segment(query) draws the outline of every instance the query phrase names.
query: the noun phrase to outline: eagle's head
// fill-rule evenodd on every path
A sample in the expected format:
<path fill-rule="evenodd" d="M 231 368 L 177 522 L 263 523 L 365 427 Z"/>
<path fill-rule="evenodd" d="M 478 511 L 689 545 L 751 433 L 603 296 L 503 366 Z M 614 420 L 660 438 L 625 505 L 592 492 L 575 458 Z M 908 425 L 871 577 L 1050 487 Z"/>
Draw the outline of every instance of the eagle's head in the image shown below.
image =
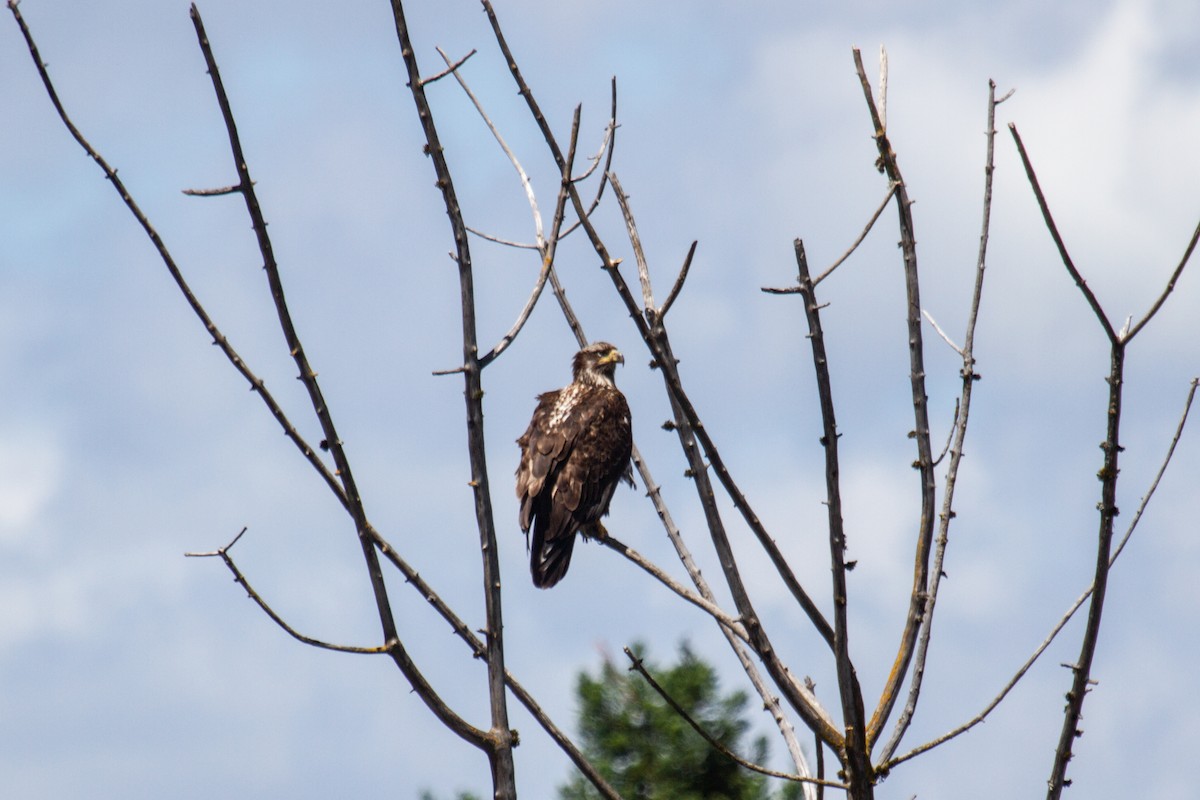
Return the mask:
<path fill-rule="evenodd" d="M 615 346 L 606 342 L 595 342 L 582 349 L 575 355 L 573 363 L 573 375 L 576 382 L 614 385 L 614 375 L 616 364 L 624 364 L 624 357 Z"/>

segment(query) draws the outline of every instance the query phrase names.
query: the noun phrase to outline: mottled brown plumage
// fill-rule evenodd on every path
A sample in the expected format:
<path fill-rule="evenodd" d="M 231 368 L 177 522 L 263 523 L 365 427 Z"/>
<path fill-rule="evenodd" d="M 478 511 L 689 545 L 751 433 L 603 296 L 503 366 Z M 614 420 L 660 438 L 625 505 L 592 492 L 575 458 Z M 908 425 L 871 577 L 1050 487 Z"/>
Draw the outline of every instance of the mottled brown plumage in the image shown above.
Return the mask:
<path fill-rule="evenodd" d="M 611 344 L 598 341 L 579 351 L 573 359 L 574 381 L 562 389 L 541 394 L 527 431 L 517 440 L 522 454 L 516 474 L 516 490 L 520 505 L 520 525 L 527 535 L 532 527 L 531 570 L 534 586 L 547 589 L 560 581 L 568 569 L 576 532 L 582 531 L 586 537 L 607 535 L 599 520 L 607 513 L 615 487 L 622 477 L 633 486 L 631 458 L 632 440 L 629 406 L 613 380 L 616 364 L 625 362 L 619 351 Z"/>

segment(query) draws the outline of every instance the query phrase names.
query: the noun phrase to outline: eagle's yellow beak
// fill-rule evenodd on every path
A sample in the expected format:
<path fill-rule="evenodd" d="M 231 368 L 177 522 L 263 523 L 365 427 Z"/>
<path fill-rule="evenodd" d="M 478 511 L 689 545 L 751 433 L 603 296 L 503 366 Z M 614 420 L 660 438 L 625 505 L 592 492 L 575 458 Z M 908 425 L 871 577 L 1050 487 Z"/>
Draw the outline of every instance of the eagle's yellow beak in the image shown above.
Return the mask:
<path fill-rule="evenodd" d="M 600 365 L 604 365 L 614 363 L 624 364 L 625 362 L 623 355 L 618 350 L 613 349 L 601 356 L 597 363 Z"/>

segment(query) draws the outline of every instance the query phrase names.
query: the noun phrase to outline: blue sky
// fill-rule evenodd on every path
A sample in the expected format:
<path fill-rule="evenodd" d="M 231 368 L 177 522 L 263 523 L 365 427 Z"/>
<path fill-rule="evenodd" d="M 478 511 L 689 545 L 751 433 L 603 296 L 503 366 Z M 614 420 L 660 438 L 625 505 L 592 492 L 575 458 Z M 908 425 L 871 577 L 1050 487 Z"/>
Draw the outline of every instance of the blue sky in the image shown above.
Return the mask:
<path fill-rule="evenodd" d="M 926 309 L 961 340 L 978 239 L 988 78 L 1017 93 L 999 109 L 992 245 L 977 346 L 980 371 L 925 693 L 906 744 L 914 746 L 969 718 L 990 699 L 1090 580 L 1108 350 L 1099 327 L 1058 261 L 1004 126 L 1017 122 L 1072 255 L 1114 320 L 1145 313 L 1176 263 L 1200 213 L 1194 188 L 1200 169 L 1200 11 L 1190 2 L 848 4 L 809 10 L 792 4 L 498 3 L 510 41 L 553 126 L 565 136 L 574 104 L 584 103 L 584 152 L 595 152 L 606 120 L 610 76 L 618 76 L 621 124 L 614 167 L 630 195 L 661 299 L 693 238 L 700 241 L 691 277 L 669 320 L 686 384 L 721 452 L 812 593 L 828 606 L 816 397 L 797 302 L 758 291 L 793 281 L 792 238 L 803 237 L 814 266 L 832 262 L 852 241 L 884 193 L 849 48 L 890 53 L 889 130 L 914 200 Z M 218 562 L 183 559 L 250 529 L 234 553 L 253 584 L 294 626 L 321 639 L 373 645 L 379 636 L 353 530 L 339 508 L 190 314 L 140 229 L 55 118 L 12 20 L 0 27 L 0 379 L 0 779 L 7 797 L 318 797 L 487 788 L 486 759 L 443 730 L 384 659 L 321 652 L 292 642 L 251 604 Z M 200 5 L 231 98 L 300 332 L 340 426 L 372 521 L 475 628 L 483 623 L 459 380 L 430 373 L 454 366 L 461 347 L 451 241 L 407 90 L 387 2 L 316 7 L 211 0 Z M 179 191 L 234 182 L 224 132 L 184 3 L 24 1 L 21 6 L 74 120 L 125 179 L 215 319 L 308 435 L 319 438 L 276 326 L 249 223 L 238 198 L 191 199 Z M 1078 797 L 1192 797 L 1188 746 L 1200 736 L 1200 708 L 1190 687 L 1198 652 L 1197 442 L 1192 429 L 1113 578 L 1084 730 L 1070 773 Z M 514 346 L 485 373 L 489 466 L 502 545 L 508 664 L 561 725 L 572 725 L 574 675 L 637 639 L 666 659 L 682 639 L 720 668 L 727 688 L 746 685 L 713 625 L 610 551 L 582 545 L 565 582 L 548 593 L 530 587 L 509 481 L 534 394 L 566 382 L 573 345 L 553 303 L 544 302 Z M 890 211 L 859 253 L 822 287 L 839 412 L 851 557 L 852 648 L 867 695 L 878 691 L 900 632 L 916 514 L 897 236 Z M 879 797 L 1030 796 L 1045 786 L 1081 626 L 1073 623 L 987 724 L 894 772 Z M 1160 462 L 1200 364 L 1198 276 L 1186 272 L 1166 307 L 1130 348 L 1121 505 L 1127 522 Z M 589 334 L 620 345 L 637 441 L 707 575 L 719 575 L 673 439 L 658 428 L 670 413 L 657 374 L 589 248 L 576 236 L 561 247 L 558 266 Z M 473 1 L 408 6 L 423 71 L 478 47 L 464 72 L 529 171 L 545 211 L 558 180 Z M 532 222 L 515 174 L 457 87 L 447 79 L 430 92 L 469 225 L 528 241 Z M 484 670 L 400 579 L 391 585 L 404 637 L 434 684 L 472 722 L 486 723 Z M 730 520 L 735 546 L 776 643 L 831 709 L 837 705 L 831 666 L 742 526 Z M 536 257 L 474 241 L 481 341 L 491 343 L 510 326 L 537 271 Z M 524 713 L 514 709 L 521 796 L 550 798 L 569 766 Z M 681 576 L 649 503 L 622 489 L 608 528 Z M 929 332 L 929 396 L 936 429 L 944 436 L 958 391 L 956 356 Z M 611 249 L 633 263 L 613 206 L 600 222 Z"/>

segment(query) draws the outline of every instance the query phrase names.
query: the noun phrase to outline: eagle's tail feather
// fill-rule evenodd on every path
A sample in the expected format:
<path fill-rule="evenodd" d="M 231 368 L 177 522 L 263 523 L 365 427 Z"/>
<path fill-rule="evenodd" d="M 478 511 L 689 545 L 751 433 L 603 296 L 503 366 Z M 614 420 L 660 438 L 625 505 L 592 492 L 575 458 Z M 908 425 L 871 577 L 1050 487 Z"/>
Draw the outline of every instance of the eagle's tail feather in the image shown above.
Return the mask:
<path fill-rule="evenodd" d="M 555 524 L 554 514 L 537 514 L 533 522 L 532 550 L 530 562 L 532 579 L 535 586 L 539 588 L 551 588 L 563 579 L 568 569 L 575 541 L 575 532 L 570 525 Z"/>

